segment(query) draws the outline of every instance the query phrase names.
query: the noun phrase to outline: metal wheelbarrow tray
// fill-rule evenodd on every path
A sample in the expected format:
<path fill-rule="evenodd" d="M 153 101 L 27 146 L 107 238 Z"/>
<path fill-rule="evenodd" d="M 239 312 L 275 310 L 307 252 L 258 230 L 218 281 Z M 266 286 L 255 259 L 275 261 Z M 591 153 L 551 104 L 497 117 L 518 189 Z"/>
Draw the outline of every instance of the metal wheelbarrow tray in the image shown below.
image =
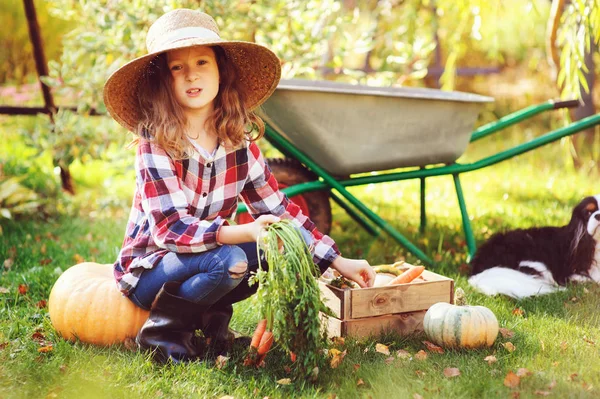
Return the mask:
<path fill-rule="evenodd" d="M 267 124 L 265 134 L 266 139 L 287 157 L 298 161 L 316 175 L 316 180 L 293 185 L 282 190 L 290 197 L 324 190 L 365 229 L 376 236 L 382 229 L 427 265 L 434 263 L 428 256 L 345 188 L 352 186 L 420 178 L 421 186 L 421 231 L 425 229 L 425 179 L 432 176 L 452 175 L 461 212 L 464 232 L 470 257 L 475 253 L 476 247 L 459 178 L 460 174 L 492 165 L 599 124 L 600 114 L 591 116 L 508 149 L 468 164 L 454 162 L 465 152 L 468 144 L 547 110 L 579 106 L 578 100 L 550 101 L 522 109 L 472 131 L 476 119 L 483 106 L 494 98 L 467 93 L 415 88 L 379 88 L 321 81 L 282 80 L 273 95 L 263 106 L 262 116 Z M 410 170 L 390 171 L 390 169 L 414 167 Z M 246 212 L 245 206 L 241 203 L 237 211 Z"/>

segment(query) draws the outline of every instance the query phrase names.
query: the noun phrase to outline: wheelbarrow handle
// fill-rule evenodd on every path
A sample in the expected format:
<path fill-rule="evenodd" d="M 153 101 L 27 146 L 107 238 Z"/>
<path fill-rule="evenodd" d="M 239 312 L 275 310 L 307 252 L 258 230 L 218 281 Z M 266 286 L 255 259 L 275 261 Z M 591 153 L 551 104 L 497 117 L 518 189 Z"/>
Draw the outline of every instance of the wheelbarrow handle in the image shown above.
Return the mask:
<path fill-rule="evenodd" d="M 554 109 L 567 108 L 576 108 L 583 104 L 577 99 L 570 99 L 568 100 L 555 100 L 553 101 L 553 105 Z"/>

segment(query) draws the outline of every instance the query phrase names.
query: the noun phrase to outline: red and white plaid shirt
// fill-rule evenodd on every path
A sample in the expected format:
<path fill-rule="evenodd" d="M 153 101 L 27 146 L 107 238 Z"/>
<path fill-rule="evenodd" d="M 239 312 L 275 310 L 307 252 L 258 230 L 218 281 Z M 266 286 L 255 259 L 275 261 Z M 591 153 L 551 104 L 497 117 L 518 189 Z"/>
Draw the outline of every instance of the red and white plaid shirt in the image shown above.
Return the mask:
<path fill-rule="evenodd" d="M 114 273 L 120 290 L 127 296 L 135 287 L 143 270 L 153 268 L 167 252 L 188 253 L 198 253 L 210 250 L 220 245 L 215 239 L 220 227 L 228 224 L 226 219 L 234 216 L 237 208 L 239 195 L 246 204 L 250 213 L 255 218 L 266 213 L 293 220 L 297 226 L 306 229 L 314 239 L 312 247 L 314 262 L 324 271 L 340 253 L 333 240 L 317 230 L 315 225 L 278 189 L 278 185 L 255 142 L 247 142 L 240 148 L 230 148 L 220 145 L 212 158 L 205 159 L 196 150 L 189 159 L 173 160 L 164 150 L 154 143 L 141 139 L 137 149 L 136 164 L 136 187 L 123 245 L 115 265 Z"/>

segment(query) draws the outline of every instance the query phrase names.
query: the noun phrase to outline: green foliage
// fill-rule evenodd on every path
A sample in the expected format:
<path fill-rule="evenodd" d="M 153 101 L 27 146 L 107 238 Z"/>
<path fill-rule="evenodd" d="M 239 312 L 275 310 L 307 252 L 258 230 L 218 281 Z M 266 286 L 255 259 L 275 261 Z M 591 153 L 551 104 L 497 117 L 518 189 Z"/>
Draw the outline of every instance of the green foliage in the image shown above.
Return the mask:
<path fill-rule="evenodd" d="M 562 50 L 560 58 L 560 70 L 558 76 L 558 84 L 562 89 L 563 97 L 581 96 L 582 90 L 589 94 L 591 88 L 589 87 L 583 72 L 589 72 L 585 62 L 585 56 L 592 51 L 598 52 L 600 42 L 600 0 L 574 0 L 568 2 L 562 15 L 560 28 L 557 40 L 559 46 Z M 593 42 L 595 46 L 591 47 Z"/>
<path fill-rule="evenodd" d="M 38 196 L 33 190 L 29 189 L 21 184 L 22 178 L 14 177 L 4 178 L 0 177 L 0 219 L 12 219 L 17 217 L 34 213 L 40 204 Z M 3 232 L 0 226 L 0 234 Z"/>
<path fill-rule="evenodd" d="M 2 48 L 0 55 L 0 83 L 11 82 L 22 84 L 34 77 L 36 72 L 23 1 L 19 0 L 9 0 L 0 2 L 0 41 Z M 62 35 L 71 28 L 72 24 L 58 18 L 52 18 L 47 11 L 44 0 L 35 0 L 36 11 L 41 30 L 41 34 L 47 59 L 52 60 L 58 58 L 62 47 L 61 40 Z"/>

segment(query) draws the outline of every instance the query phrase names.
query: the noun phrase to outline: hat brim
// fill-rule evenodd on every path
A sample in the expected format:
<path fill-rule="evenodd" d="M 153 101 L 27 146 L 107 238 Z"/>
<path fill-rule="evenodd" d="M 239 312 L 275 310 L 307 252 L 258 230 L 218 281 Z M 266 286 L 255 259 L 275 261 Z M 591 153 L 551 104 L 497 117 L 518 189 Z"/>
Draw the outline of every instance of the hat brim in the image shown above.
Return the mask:
<path fill-rule="evenodd" d="M 244 105 L 246 109 L 253 110 L 266 101 L 275 90 L 280 79 L 281 67 L 278 57 L 270 50 L 263 46 L 249 42 L 216 40 L 188 39 L 177 42 L 166 49 L 153 52 L 137 58 L 129 62 L 111 74 L 104 86 L 103 98 L 107 111 L 116 121 L 130 131 L 135 132 L 142 115 L 139 109 L 139 103 L 137 97 L 138 82 L 153 59 L 158 55 L 171 50 L 197 46 L 220 46 L 225 51 L 228 61 L 234 64 L 238 73 L 237 82 L 239 90 L 243 92 L 245 100 Z"/>

